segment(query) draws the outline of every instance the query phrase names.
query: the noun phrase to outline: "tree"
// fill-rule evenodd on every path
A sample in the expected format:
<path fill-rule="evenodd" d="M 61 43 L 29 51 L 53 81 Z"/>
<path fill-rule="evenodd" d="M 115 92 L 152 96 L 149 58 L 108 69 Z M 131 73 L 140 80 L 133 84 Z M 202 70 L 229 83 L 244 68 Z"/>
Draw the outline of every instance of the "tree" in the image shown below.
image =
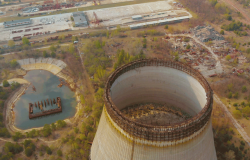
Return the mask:
<path fill-rule="evenodd" d="M 29 40 L 25 37 L 23 37 L 22 40 L 24 46 L 27 45 L 31 44 L 30 43 Z"/>
<path fill-rule="evenodd" d="M 230 100 L 232 97 L 232 92 L 229 92 L 227 96 Z"/>
<path fill-rule="evenodd" d="M 222 35 L 224 35 L 224 30 L 221 30 L 220 33 Z"/>
<path fill-rule="evenodd" d="M 247 106 L 242 109 L 242 113 L 248 116 L 250 116 L 250 107 L 248 106 Z"/>
<path fill-rule="evenodd" d="M 15 42 L 13 40 L 9 40 L 8 42 L 8 46 L 12 48 L 13 47 L 15 46 Z"/>
<path fill-rule="evenodd" d="M 225 159 L 228 160 L 235 160 L 235 152 L 231 150 L 229 150 L 229 151 L 225 153 Z"/>
<path fill-rule="evenodd" d="M 6 80 L 3 81 L 3 86 L 6 87 L 8 87 L 10 85 L 8 81 Z"/>
<path fill-rule="evenodd" d="M 50 155 L 52 154 L 52 150 L 48 147 L 46 147 L 46 152 L 49 156 Z"/>
<path fill-rule="evenodd" d="M 239 97 L 239 93 L 237 91 L 233 96 L 233 98 L 237 99 Z"/>
<path fill-rule="evenodd" d="M 164 28 L 167 29 L 168 29 L 168 25 L 165 25 Z"/>
<path fill-rule="evenodd" d="M 43 51 L 43 56 L 44 58 L 48 57 L 48 55 L 46 51 Z"/>
<path fill-rule="evenodd" d="M 52 123 L 51 125 L 51 129 L 54 130 L 56 130 L 56 126 L 55 123 Z"/>
<path fill-rule="evenodd" d="M 52 52 L 51 55 L 51 57 L 55 58 L 56 56 L 55 52 Z"/>
<path fill-rule="evenodd" d="M 17 63 L 16 59 L 14 59 L 10 61 L 10 64 L 12 68 L 16 68 L 14 67 L 18 66 L 18 61 Z"/>
<path fill-rule="evenodd" d="M 43 135 L 46 137 L 50 135 L 52 132 L 50 126 L 51 125 L 45 124 L 42 131 L 43 131 Z"/>
<path fill-rule="evenodd" d="M 246 86 L 243 86 L 242 89 L 242 91 L 244 94 L 247 90 Z"/>
<path fill-rule="evenodd" d="M 188 44 L 186 47 L 186 49 L 190 49 L 192 47 Z"/>
<path fill-rule="evenodd" d="M 18 141 L 19 139 L 23 137 L 22 133 L 18 132 L 14 132 L 16 133 L 12 136 L 12 138 L 14 141 Z"/>
<path fill-rule="evenodd" d="M 74 45 L 70 45 L 69 47 L 69 51 L 72 55 L 75 51 L 75 49 Z"/>
<path fill-rule="evenodd" d="M 238 110 L 234 110 L 236 111 L 233 111 L 233 115 L 236 119 L 240 119 L 242 117 L 242 113 Z"/>
<path fill-rule="evenodd" d="M 60 128 L 58 129 L 65 127 L 66 126 L 66 122 L 62 120 L 59 120 L 55 123 L 57 123 L 57 128 Z"/>
<path fill-rule="evenodd" d="M 56 51 L 56 47 L 53 45 L 51 45 L 49 49 L 50 49 L 51 52 L 55 52 Z"/>
<path fill-rule="evenodd" d="M 63 33 L 59 38 L 60 40 L 64 40 L 65 39 L 65 35 Z"/>
<path fill-rule="evenodd" d="M 228 61 L 231 60 L 231 56 L 229 55 L 228 55 L 224 58 Z"/>
<path fill-rule="evenodd" d="M 247 54 L 250 54 L 250 49 L 249 47 L 246 51 Z"/>
<path fill-rule="evenodd" d="M 25 154 L 28 158 L 29 157 L 32 155 L 33 151 L 31 148 L 32 147 L 27 147 L 25 150 Z"/>
<path fill-rule="evenodd" d="M 57 151 L 57 155 L 61 157 L 62 155 L 62 151 L 60 149 Z"/>

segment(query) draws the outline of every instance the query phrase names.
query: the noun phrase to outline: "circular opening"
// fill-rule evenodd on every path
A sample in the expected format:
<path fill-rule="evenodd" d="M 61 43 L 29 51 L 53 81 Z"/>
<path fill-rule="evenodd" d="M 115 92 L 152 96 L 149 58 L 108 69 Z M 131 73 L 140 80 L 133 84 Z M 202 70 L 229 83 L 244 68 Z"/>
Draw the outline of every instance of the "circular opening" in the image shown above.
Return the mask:
<path fill-rule="evenodd" d="M 127 112 L 134 110 L 135 112 L 149 108 L 148 105 L 154 105 L 153 110 L 158 110 L 161 108 L 171 108 L 174 110 L 179 111 L 183 113 L 183 115 L 187 114 L 190 116 L 194 116 L 200 112 L 207 102 L 206 97 L 206 92 L 202 85 L 193 77 L 186 73 L 176 69 L 162 66 L 145 66 L 136 69 L 127 71 L 118 77 L 110 87 L 110 92 L 111 98 L 116 107 L 124 113 L 128 115 Z M 133 116 L 133 115 L 128 117 L 134 117 L 134 118 L 138 117 L 140 120 L 141 114 L 139 113 Z M 164 115 L 164 111 L 158 113 L 163 113 L 159 115 Z M 173 121 L 169 119 L 171 122 L 175 122 L 173 117 Z M 168 114 L 173 113 L 169 110 Z M 143 117 L 145 118 L 145 113 Z M 182 119 L 185 120 L 186 118 Z"/>

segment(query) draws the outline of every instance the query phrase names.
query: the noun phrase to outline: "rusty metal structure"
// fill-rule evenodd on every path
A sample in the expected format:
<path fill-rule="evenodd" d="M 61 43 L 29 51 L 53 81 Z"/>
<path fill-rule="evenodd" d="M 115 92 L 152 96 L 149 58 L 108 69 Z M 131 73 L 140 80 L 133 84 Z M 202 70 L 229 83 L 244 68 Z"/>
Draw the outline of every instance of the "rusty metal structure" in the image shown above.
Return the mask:
<path fill-rule="evenodd" d="M 212 160 L 217 159 L 216 156 L 213 140 L 213 136 L 210 119 L 213 107 L 213 93 L 208 83 L 201 73 L 188 65 L 168 59 L 141 59 L 127 64 L 117 69 L 110 75 L 106 84 L 106 89 L 104 94 L 105 102 L 105 106 L 91 150 L 91 154 L 90 156 L 92 160 L 133 159 L 146 160 L 157 159 L 157 157 L 166 157 L 163 159 L 201 159 Z M 127 97 L 131 98 L 132 104 L 138 101 L 142 98 L 136 95 L 129 97 L 128 95 L 141 89 L 144 91 L 147 86 L 143 86 L 143 81 L 146 79 L 138 80 L 142 77 L 148 77 L 151 81 L 147 84 L 153 84 L 151 82 L 160 83 L 164 86 L 172 81 L 171 77 L 184 77 L 180 82 L 184 86 L 197 91 L 193 91 L 194 96 L 198 95 L 197 101 L 188 99 L 201 108 L 199 109 L 192 109 L 196 111 L 192 113 L 193 117 L 182 122 L 161 126 L 154 126 L 149 124 L 141 123 L 135 121 L 126 116 L 120 111 L 130 99 L 124 99 Z M 117 140 L 121 139 L 119 146 L 124 142 L 124 148 L 116 149 L 117 147 L 106 149 L 109 145 L 107 147 L 103 147 L 104 143 L 108 143 L 107 141 L 103 140 L 105 132 L 110 132 L 106 134 L 112 134 L 118 137 Z M 183 153 L 188 152 L 187 147 L 188 145 L 195 150 L 196 147 L 197 152 L 185 157 Z M 160 94 L 154 94 L 156 89 L 162 92 L 163 88 L 159 88 L 160 84 L 158 87 L 149 89 L 153 89 L 151 96 L 161 96 Z M 128 78 L 126 80 L 128 84 L 123 84 L 125 80 L 123 82 L 124 77 L 132 77 L 132 75 L 137 82 L 133 83 L 133 81 Z M 166 81 L 160 74 L 166 74 L 170 74 L 165 77 L 170 77 L 170 80 Z M 210 145 L 200 143 L 202 136 Z M 128 151 L 128 156 L 121 152 L 125 150 L 131 147 Z M 209 153 L 202 153 L 201 148 L 209 150 Z M 117 150 L 112 153 L 103 153 L 113 149 L 113 150 Z M 126 94 L 126 87 L 132 91 Z M 141 149 L 142 146 L 147 148 L 147 151 Z M 115 156 L 115 153 L 120 154 L 120 158 Z M 177 93 L 170 93 L 172 94 L 178 97 Z M 114 141 L 111 145 L 118 145 Z M 155 78 L 151 75 L 160 75 Z M 155 147 L 160 147 L 161 149 L 156 150 Z M 116 90 L 119 86 L 123 89 Z M 121 101 L 121 95 L 124 100 L 125 101 Z M 141 92 L 139 94 L 145 94 L 147 93 Z M 107 125 L 110 131 L 107 131 Z M 191 148 L 189 152 L 193 152 Z M 173 146 L 178 147 L 173 149 Z M 162 71 L 158 73 L 159 69 Z M 196 89 L 198 85 L 199 89 Z M 186 91 L 180 89 L 180 91 Z M 124 92 L 124 96 L 121 92 Z"/>
<path fill-rule="evenodd" d="M 57 97 L 56 100 L 54 98 L 54 104 L 55 104 L 59 107 L 55 109 L 45 110 L 42 109 L 43 103 L 41 100 L 41 105 L 38 100 L 38 107 L 41 106 L 41 108 L 40 108 L 42 112 L 37 113 L 33 113 L 33 107 L 34 105 L 37 106 L 35 102 L 35 104 L 29 103 L 29 119 L 31 119 L 35 118 L 49 115 L 62 112 L 61 98 L 59 97 Z M 46 102 L 44 99 L 44 105 L 46 108 Z M 48 105 L 50 105 L 49 102 L 48 98 L 47 101 Z M 51 105 L 53 105 L 52 103 L 52 99 L 51 101 Z"/>

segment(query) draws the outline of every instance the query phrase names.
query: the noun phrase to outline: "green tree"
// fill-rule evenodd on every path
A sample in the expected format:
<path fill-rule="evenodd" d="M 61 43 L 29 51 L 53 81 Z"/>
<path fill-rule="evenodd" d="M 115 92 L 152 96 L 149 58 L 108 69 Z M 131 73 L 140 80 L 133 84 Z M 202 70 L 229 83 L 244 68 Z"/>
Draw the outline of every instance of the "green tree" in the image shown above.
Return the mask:
<path fill-rule="evenodd" d="M 56 130 L 56 126 L 55 123 L 52 123 L 51 125 L 51 129 L 54 130 Z"/>
<path fill-rule="evenodd" d="M 165 25 L 164 28 L 167 29 L 168 29 L 168 25 Z"/>
<path fill-rule="evenodd" d="M 227 96 L 230 100 L 231 99 L 233 94 L 231 93 L 233 92 L 229 92 Z"/>
<path fill-rule="evenodd" d="M 17 141 L 23 137 L 22 133 L 20 132 L 15 132 L 15 133 L 12 137 L 13 140 L 16 141 Z"/>
<path fill-rule="evenodd" d="M 28 158 L 29 157 L 32 155 L 33 151 L 31 148 L 32 147 L 28 147 L 26 148 L 25 149 L 25 154 Z"/>
<path fill-rule="evenodd" d="M 9 82 L 6 80 L 3 81 L 3 86 L 6 87 L 10 86 Z"/>
<path fill-rule="evenodd" d="M 109 31 L 106 32 L 106 37 L 109 38 Z"/>
<path fill-rule="evenodd" d="M 244 94 L 247 90 L 247 87 L 245 86 L 242 87 L 242 91 Z"/>
<path fill-rule="evenodd" d="M 239 95 L 239 93 L 237 91 L 234 95 L 233 93 L 233 98 L 238 99 Z"/>
<path fill-rule="evenodd" d="M 56 51 L 56 47 L 52 44 L 49 49 L 50 49 L 51 52 L 55 52 Z"/>
<path fill-rule="evenodd" d="M 250 54 L 250 49 L 249 47 L 246 51 L 247 54 Z"/>
<path fill-rule="evenodd" d="M 228 61 L 231 60 L 231 56 L 229 55 L 228 55 L 224 58 Z"/>
<path fill-rule="evenodd" d="M 47 147 L 46 148 L 46 153 L 49 155 L 53 154 L 52 153 L 52 152 L 51 148 Z"/>
<path fill-rule="evenodd" d="M 55 123 L 57 123 L 57 127 L 58 129 L 62 128 L 66 126 L 66 122 L 62 120 L 59 120 Z"/>
<path fill-rule="evenodd" d="M 44 136 L 46 137 L 50 135 L 52 132 L 50 126 L 51 125 L 45 124 L 42 131 Z"/>
<path fill-rule="evenodd" d="M 248 116 L 250 116 L 250 107 L 248 106 L 247 106 L 242 109 L 242 113 Z"/>
<path fill-rule="evenodd" d="M 48 55 L 46 51 L 43 51 L 43 56 L 44 58 L 48 57 Z"/>
<path fill-rule="evenodd" d="M 220 33 L 222 35 L 224 35 L 224 30 L 221 30 Z"/>
<path fill-rule="evenodd" d="M 51 55 L 51 57 L 55 58 L 56 56 L 55 52 L 52 52 Z"/>
<path fill-rule="evenodd" d="M 23 45 L 29 45 L 30 44 L 29 40 L 25 37 L 22 38 Z"/>
<path fill-rule="evenodd" d="M 10 64 L 12 68 L 16 68 L 14 67 L 18 66 L 18 63 L 16 59 L 14 59 L 10 61 Z"/>
<path fill-rule="evenodd" d="M 62 152 L 59 148 L 59 150 L 57 150 L 57 155 L 61 157 L 62 156 Z"/>
<path fill-rule="evenodd" d="M 72 55 L 75 51 L 75 46 L 74 45 L 70 45 L 69 47 L 69 51 Z"/>
<path fill-rule="evenodd" d="M 186 47 L 186 49 L 190 49 L 192 47 L 188 44 Z"/>
<path fill-rule="evenodd" d="M 233 115 L 236 119 L 240 119 L 242 117 L 242 113 L 238 110 L 234 110 L 236 111 L 233 111 Z"/>
<path fill-rule="evenodd" d="M 8 42 L 8 46 L 12 48 L 13 47 L 15 46 L 15 42 L 13 40 L 9 40 Z"/>

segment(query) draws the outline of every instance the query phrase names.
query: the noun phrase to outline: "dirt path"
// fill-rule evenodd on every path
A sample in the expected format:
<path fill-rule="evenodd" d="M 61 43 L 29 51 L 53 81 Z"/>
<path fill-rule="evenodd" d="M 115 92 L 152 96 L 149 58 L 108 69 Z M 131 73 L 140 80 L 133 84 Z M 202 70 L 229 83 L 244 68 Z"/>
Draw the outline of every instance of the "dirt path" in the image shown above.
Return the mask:
<path fill-rule="evenodd" d="M 241 135 L 245 141 L 246 141 L 249 146 L 250 146 L 250 138 L 245 131 L 237 121 L 237 119 L 236 121 L 230 112 L 227 108 L 215 93 L 214 95 L 214 99 L 224 110 L 226 114 L 229 118 L 235 127 Z"/>
<path fill-rule="evenodd" d="M 221 0 L 224 2 L 230 5 L 239 12 L 246 18 L 246 21 L 249 25 L 250 23 L 250 16 L 242 9 L 240 9 L 242 8 L 237 6 L 234 4 L 235 3 L 230 0 Z"/>

